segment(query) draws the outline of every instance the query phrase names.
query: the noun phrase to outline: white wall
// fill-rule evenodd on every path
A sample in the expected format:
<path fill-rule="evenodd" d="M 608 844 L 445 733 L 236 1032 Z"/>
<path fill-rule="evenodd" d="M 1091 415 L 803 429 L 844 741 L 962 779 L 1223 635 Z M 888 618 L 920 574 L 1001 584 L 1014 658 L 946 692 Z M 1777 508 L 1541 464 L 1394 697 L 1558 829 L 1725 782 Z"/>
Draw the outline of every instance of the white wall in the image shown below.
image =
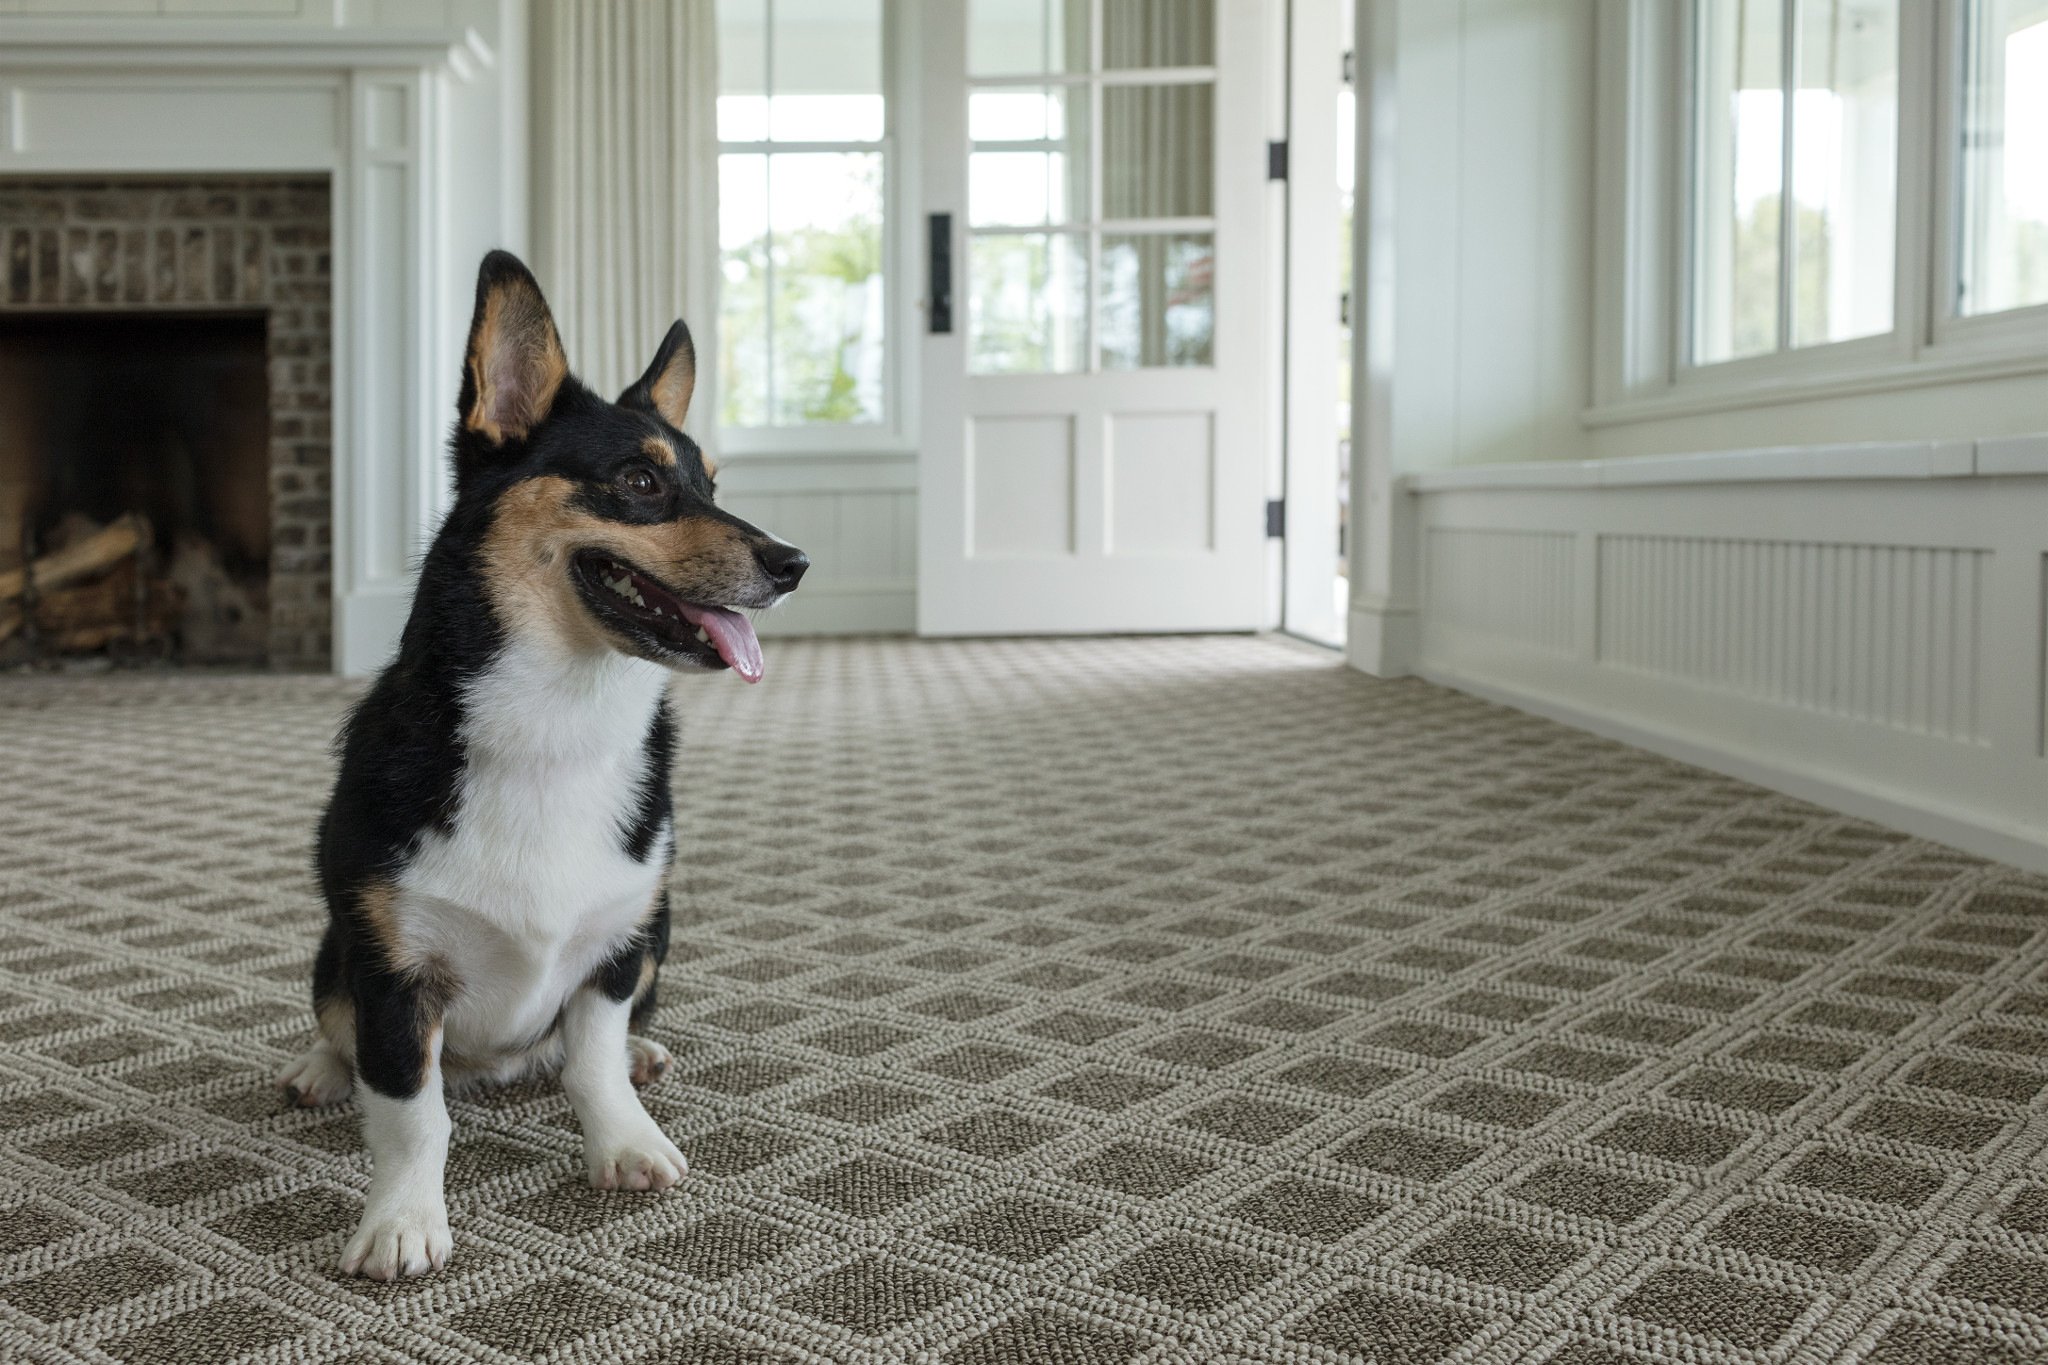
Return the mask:
<path fill-rule="evenodd" d="M 2007 860 L 2048 868 L 2048 438 L 2048 391 L 2039 375 L 1869 389 L 1816 398 L 1689 411 L 1591 412 L 1598 158 L 1619 143 L 1594 122 L 1598 45 L 1595 0 L 1366 0 L 1361 5 L 1361 220 L 1356 267 L 1366 292 L 1358 368 L 1357 543 L 1350 657 L 1368 672 L 1421 675 Z"/>

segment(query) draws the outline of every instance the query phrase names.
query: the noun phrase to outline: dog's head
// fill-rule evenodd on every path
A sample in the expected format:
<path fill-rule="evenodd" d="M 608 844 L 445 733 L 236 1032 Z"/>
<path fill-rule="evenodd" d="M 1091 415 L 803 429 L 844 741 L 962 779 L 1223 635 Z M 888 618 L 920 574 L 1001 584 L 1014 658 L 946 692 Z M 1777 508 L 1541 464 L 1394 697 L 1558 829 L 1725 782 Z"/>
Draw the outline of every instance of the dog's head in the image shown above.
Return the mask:
<path fill-rule="evenodd" d="M 672 667 L 730 668 L 751 683 L 763 674 L 759 644 L 743 609 L 771 607 L 796 588 L 810 563 L 802 551 L 715 507 L 712 467 L 682 428 L 695 386 L 695 356 L 687 328 L 677 320 L 644 375 L 611 404 L 570 375 L 559 335 L 537 281 L 517 258 L 500 250 L 482 263 L 464 368 L 454 449 L 458 496 L 489 503 L 479 562 L 491 599 L 512 630 L 540 630 L 568 648 L 608 648 Z"/>

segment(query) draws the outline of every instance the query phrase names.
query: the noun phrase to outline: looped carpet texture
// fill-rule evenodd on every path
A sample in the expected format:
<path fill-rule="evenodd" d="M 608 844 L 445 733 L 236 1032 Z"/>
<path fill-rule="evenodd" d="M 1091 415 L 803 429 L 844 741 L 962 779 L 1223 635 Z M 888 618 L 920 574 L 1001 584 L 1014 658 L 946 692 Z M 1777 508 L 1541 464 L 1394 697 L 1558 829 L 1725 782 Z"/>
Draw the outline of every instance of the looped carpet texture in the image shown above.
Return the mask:
<path fill-rule="evenodd" d="M 676 930 L 654 1034 L 677 1058 L 647 1101 L 694 1167 L 669 1195 L 597 1194 L 583 1183 L 575 1121 L 553 1081 L 459 1099 L 448 1176 L 456 1252 L 447 1273 L 384 1287 L 334 1273 L 369 1176 L 353 1109 L 292 1110 L 269 1079 L 309 1039 L 308 962 L 323 920 L 307 867 L 335 723 L 357 685 L 321 679 L 143 675 L 0 682 L 0 1359 L 26 1361 L 945 1362 L 949 1365 L 1111 1365 L 1116 1362 L 1873 1362 L 2008 1365 L 2048 1358 L 2048 881 L 1414 681 L 1374 682 L 1289 643 L 1238 639 L 779 643 L 757 690 L 715 676 L 682 680 Z"/>

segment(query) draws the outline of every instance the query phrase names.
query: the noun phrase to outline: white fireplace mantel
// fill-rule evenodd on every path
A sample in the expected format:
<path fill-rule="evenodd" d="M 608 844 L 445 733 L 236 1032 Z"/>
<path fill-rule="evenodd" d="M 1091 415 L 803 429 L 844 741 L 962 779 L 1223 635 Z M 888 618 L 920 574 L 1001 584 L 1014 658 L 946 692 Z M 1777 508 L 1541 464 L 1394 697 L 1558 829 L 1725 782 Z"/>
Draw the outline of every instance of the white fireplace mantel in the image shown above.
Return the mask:
<path fill-rule="evenodd" d="M 523 250 L 526 233 L 525 5 L 522 0 L 450 0 L 442 14 L 461 21 L 434 27 L 374 27 L 256 19 L 231 23 L 164 17 L 52 20 L 0 16 L 0 176 L 324 172 L 332 183 L 333 660 L 339 673 L 369 673 L 387 658 L 404 623 L 416 561 L 447 503 L 444 449 L 478 258 L 493 245 Z"/>

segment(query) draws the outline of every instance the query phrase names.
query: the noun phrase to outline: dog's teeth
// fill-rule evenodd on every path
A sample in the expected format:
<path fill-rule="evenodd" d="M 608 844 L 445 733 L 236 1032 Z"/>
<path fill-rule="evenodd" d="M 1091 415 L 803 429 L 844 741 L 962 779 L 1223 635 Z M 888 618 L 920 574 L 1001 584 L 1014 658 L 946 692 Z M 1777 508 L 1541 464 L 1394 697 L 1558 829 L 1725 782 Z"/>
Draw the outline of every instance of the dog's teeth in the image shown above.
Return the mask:
<path fill-rule="evenodd" d="M 705 628 L 699 627 L 695 633 L 695 639 L 700 643 L 705 644 L 709 644 L 709 638 L 708 633 Z"/>

